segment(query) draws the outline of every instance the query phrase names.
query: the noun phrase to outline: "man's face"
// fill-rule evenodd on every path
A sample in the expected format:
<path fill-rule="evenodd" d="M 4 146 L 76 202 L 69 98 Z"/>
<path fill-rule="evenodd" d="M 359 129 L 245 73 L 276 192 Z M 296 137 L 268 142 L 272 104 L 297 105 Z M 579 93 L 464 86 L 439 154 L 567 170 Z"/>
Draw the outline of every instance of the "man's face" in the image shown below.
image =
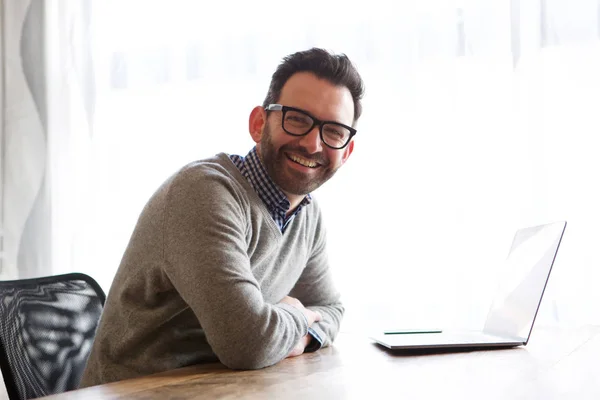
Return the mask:
<path fill-rule="evenodd" d="M 289 196 L 303 196 L 315 190 L 332 177 L 343 164 L 352 152 L 353 141 L 344 148 L 338 150 L 327 147 L 321 140 L 318 126 L 314 127 L 307 135 L 299 137 L 290 135 L 283 130 L 281 122 L 282 118 L 282 111 L 270 111 L 257 147 L 262 161 L 270 176 L 279 187 Z M 294 75 L 284 84 L 278 104 L 301 109 L 321 120 L 335 121 L 350 126 L 353 122 L 354 104 L 349 90 L 345 87 L 334 86 L 327 81 L 319 79 L 311 73 L 302 72 Z"/>

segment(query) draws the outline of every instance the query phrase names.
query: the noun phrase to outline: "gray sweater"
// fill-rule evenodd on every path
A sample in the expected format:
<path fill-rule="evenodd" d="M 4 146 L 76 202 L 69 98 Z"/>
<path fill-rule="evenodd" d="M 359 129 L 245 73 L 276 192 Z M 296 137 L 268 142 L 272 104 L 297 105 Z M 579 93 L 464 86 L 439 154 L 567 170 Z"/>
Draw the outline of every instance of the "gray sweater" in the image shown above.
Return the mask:
<path fill-rule="evenodd" d="M 320 312 L 324 319 L 312 326 L 327 347 L 336 336 L 344 310 L 332 282 L 326 251 L 325 233 L 319 208 L 314 200 L 298 214 L 282 234 L 256 193 L 225 153 L 212 158 L 189 164 L 166 181 L 150 199 L 140 216 L 111 287 L 81 385 L 85 387 L 173 369 L 188 365 L 219 360 L 228 367 L 236 369 L 254 369 L 269 366 L 282 360 L 308 331 L 307 320 L 299 310 L 286 304 L 276 304 L 287 295 L 298 298 L 306 307 Z"/>

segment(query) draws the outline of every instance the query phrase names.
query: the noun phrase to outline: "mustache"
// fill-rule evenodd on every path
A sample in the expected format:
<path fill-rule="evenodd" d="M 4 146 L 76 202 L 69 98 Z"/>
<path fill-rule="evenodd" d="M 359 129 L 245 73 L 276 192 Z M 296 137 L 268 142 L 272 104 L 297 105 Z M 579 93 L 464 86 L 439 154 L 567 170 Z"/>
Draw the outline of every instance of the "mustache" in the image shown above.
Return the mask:
<path fill-rule="evenodd" d="M 318 153 L 310 154 L 306 149 L 301 146 L 283 145 L 280 150 L 282 152 L 291 152 L 297 154 L 302 157 L 310 161 L 313 161 L 323 166 L 328 166 L 330 162 L 324 155 L 322 152 Z"/>

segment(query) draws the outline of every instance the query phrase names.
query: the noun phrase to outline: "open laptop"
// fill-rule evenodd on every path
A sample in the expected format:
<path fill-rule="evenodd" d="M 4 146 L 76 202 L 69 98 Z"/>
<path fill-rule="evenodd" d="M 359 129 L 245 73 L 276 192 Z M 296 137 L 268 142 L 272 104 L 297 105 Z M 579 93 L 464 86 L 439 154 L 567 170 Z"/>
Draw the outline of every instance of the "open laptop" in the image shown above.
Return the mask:
<path fill-rule="evenodd" d="M 472 348 L 494 348 L 527 345 L 542 298 L 566 225 L 566 220 L 523 229 L 516 232 L 509 254 L 502 268 L 500 285 L 487 317 L 483 330 L 479 331 L 449 331 L 438 329 L 426 329 L 398 330 L 381 333 L 370 338 L 376 342 L 390 349 Z"/>

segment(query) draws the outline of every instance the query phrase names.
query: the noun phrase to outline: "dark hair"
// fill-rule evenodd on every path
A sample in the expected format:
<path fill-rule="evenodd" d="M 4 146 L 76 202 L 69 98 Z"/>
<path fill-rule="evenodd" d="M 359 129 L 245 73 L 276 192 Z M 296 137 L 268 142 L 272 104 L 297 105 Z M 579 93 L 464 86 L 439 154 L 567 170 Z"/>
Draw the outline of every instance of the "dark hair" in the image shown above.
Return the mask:
<path fill-rule="evenodd" d="M 354 104 L 354 123 L 358 120 L 362 112 L 361 100 L 364 93 L 364 85 L 361 77 L 349 59 L 345 54 L 335 55 L 323 49 L 317 48 L 313 48 L 308 50 L 294 53 L 284 58 L 282 62 L 277 68 L 273 75 L 268 92 L 262 107 L 278 102 L 283 86 L 292 75 L 299 72 L 310 72 L 319 78 L 326 80 L 337 86 L 344 86 L 348 88 L 352 96 Z"/>

